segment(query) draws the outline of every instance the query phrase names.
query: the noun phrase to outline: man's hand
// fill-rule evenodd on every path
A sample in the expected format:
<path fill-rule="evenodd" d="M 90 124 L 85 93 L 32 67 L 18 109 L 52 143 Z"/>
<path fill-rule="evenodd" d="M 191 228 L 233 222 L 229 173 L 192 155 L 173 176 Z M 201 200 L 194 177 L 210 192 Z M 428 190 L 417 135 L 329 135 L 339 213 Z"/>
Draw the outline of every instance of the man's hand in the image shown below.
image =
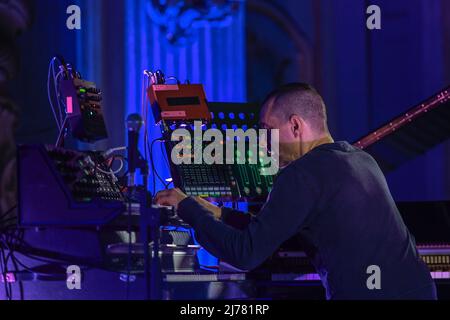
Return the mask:
<path fill-rule="evenodd" d="M 180 189 L 176 188 L 175 189 L 163 190 L 157 193 L 154 199 L 155 203 L 159 205 L 172 206 L 176 209 L 178 208 L 178 204 L 187 197 L 187 195 L 183 193 Z"/>
<path fill-rule="evenodd" d="M 164 190 L 157 193 L 154 199 L 156 204 L 168 206 L 172 206 L 176 209 L 178 208 L 178 204 L 188 196 L 183 193 L 180 189 L 176 188 L 174 189 Z M 194 197 L 195 200 L 206 209 L 212 213 L 216 219 L 221 219 L 221 208 L 216 206 L 202 198 L 198 197 Z"/>

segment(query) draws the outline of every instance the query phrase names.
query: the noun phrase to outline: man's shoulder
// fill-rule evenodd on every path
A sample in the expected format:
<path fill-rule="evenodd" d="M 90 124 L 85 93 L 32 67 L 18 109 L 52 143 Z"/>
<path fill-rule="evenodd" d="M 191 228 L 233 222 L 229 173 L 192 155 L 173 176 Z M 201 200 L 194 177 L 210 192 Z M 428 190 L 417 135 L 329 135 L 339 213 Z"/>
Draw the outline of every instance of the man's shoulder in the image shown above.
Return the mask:
<path fill-rule="evenodd" d="M 316 177 L 324 174 L 333 175 L 334 170 L 344 170 L 344 169 L 356 166 L 372 166 L 377 165 L 376 162 L 370 154 L 352 145 L 345 141 L 342 141 L 333 143 L 321 145 L 315 148 L 302 157 L 292 162 L 283 170 L 285 174 L 308 176 L 314 176 Z"/>
<path fill-rule="evenodd" d="M 366 157 L 370 157 L 370 155 L 364 151 L 352 145 L 346 141 L 337 141 L 339 142 L 330 143 L 321 145 L 315 148 L 302 157 L 291 163 L 295 166 L 299 166 L 316 165 L 321 162 L 325 162 L 330 161 L 334 162 L 340 159 L 343 160 L 348 159 L 354 156 L 357 157 L 361 156 Z"/>
<path fill-rule="evenodd" d="M 311 160 L 303 157 L 292 162 L 282 169 L 280 171 L 277 176 L 277 181 L 284 180 L 284 181 L 303 180 L 307 179 L 307 177 L 314 174 L 314 168 L 309 164 L 312 164 Z"/>

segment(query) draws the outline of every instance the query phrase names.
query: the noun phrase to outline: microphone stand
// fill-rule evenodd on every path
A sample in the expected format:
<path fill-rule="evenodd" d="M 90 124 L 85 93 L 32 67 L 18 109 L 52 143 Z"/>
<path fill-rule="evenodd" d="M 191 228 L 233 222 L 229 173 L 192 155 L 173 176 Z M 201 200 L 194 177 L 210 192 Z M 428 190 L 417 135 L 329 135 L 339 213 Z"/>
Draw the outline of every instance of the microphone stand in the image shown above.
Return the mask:
<path fill-rule="evenodd" d="M 144 167 L 141 170 L 144 181 L 144 188 L 140 194 L 140 224 L 141 240 L 143 244 L 144 262 L 144 276 L 147 300 L 162 300 L 162 288 L 161 284 L 162 280 L 161 271 L 161 266 L 159 254 L 160 242 L 160 234 L 161 220 L 159 209 L 152 208 L 152 196 L 148 190 L 148 164 L 143 160 Z M 150 243 L 153 243 L 152 248 L 152 254 L 150 257 Z"/>
<path fill-rule="evenodd" d="M 137 190 L 140 207 L 140 237 L 143 244 L 144 264 L 144 270 L 145 292 L 146 300 L 162 300 L 162 286 L 161 265 L 159 253 L 160 249 L 160 235 L 161 219 L 160 210 L 152 207 L 152 196 L 148 189 L 148 164 L 138 153 L 136 168 L 140 169 L 143 180 L 143 190 Z M 152 243 L 152 254 L 150 257 L 150 243 Z"/>
<path fill-rule="evenodd" d="M 135 172 L 139 168 L 143 179 L 143 190 L 136 190 L 140 206 L 140 222 L 141 242 L 143 243 L 144 263 L 144 276 L 147 300 L 162 300 L 162 285 L 161 266 L 159 254 L 160 242 L 160 235 L 161 219 L 160 210 L 152 207 L 152 196 L 148 189 L 148 183 L 149 167 L 147 162 L 142 156 L 137 147 L 137 143 L 140 119 L 139 115 L 129 115 L 127 122 L 129 130 L 128 148 L 129 154 L 128 160 L 129 174 L 130 179 L 129 184 L 132 188 L 136 187 Z M 149 247 L 151 242 L 153 242 L 152 255 L 150 259 L 150 251 Z"/>

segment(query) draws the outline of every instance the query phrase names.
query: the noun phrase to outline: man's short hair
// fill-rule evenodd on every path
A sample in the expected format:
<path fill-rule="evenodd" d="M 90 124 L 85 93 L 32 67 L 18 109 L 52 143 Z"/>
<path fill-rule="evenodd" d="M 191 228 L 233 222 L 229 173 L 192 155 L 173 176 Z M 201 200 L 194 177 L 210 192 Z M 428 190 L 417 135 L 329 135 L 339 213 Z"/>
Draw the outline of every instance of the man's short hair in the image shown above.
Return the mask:
<path fill-rule="evenodd" d="M 322 98 L 316 90 L 311 85 L 304 83 L 291 83 L 282 86 L 270 93 L 264 101 L 263 106 L 265 112 L 269 111 L 271 114 L 283 122 L 289 121 L 292 115 L 297 115 L 301 117 L 315 128 L 317 132 L 328 132 L 326 107 Z"/>

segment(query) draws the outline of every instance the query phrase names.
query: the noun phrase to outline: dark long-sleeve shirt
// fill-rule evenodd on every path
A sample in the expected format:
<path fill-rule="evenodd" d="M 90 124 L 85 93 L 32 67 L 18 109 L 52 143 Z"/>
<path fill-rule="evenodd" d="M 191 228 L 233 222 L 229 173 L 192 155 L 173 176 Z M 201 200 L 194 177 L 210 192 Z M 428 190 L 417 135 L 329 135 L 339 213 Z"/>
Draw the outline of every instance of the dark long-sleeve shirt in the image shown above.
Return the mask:
<path fill-rule="evenodd" d="M 380 298 L 384 299 L 399 298 L 406 294 L 433 284 L 428 270 L 418 255 L 413 238 L 402 220 L 380 168 L 371 156 L 345 142 L 320 145 L 282 170 L 277 179 L 267 202 L 256 216 L 239 219 L 233 211 L 223 210 L 222 222 L 216 219 L 192 198 L 187 198 L 179 204 L 178 215 L 195 229 L 197 241 L 212 254 L 241 269 L 253 269 L 262 263 L 287 240 L 293 238 L 302 244 L 321 278 L 329 299 L 363 299 Z M 374 265 L 379 267 L 381 289 L 369 289 L 368 280 L 374 271 L 367 268 Z M 241 224 L 238 228 L 236 222 Z"/>

